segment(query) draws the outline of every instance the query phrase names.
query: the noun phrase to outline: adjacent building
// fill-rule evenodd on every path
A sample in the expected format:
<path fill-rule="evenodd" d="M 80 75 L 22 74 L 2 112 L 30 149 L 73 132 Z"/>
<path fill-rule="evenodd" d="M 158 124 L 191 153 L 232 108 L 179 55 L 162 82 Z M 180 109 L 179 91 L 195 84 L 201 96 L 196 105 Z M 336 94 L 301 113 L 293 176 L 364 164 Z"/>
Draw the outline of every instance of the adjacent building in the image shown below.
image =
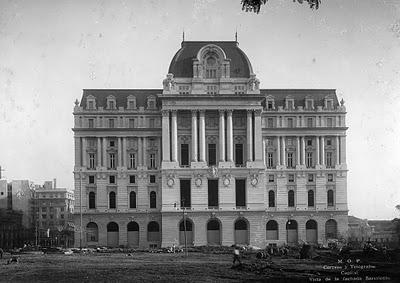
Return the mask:
<path fill-rule="evenodd" d="M 124 246 L 150 248 L 183 244 L 185 230 L 188 245 L 214 245 L 251 244 L 256 246 L 294 244 L 304 241 L 312 243 L 325 243 L 328 239 L 345 236 L 348 225 L 346 145 L 346 111 L 343 100 L 339 103 L 335 89 L 260 89 L 260 82 L 253 71 L 251 63 L 236 41 L 205 42 L 201 41 L 183 41 L 181 47 L 172 59 L 161 89 L 85 89 L 80 101 L 75 102 L 74 118 L 75 165 L 74 169 L 76 205 L 74 218 L 76 246 Z"/>
<path fill-rule="evenodd" d="M 73 246 L 73 232 L 74 228 L 72 214 L 73 216 L 74 204 L 74 197 L 73 192 L 65 188 L 57 188 L 55 179 L 53 184 L 51 181 L 46 181 L 43 186 L 37 186 L 35 190 L 36 230 L 36 238 L 39 245 L 46 246 L 64 246 L 68 247 Z"/>

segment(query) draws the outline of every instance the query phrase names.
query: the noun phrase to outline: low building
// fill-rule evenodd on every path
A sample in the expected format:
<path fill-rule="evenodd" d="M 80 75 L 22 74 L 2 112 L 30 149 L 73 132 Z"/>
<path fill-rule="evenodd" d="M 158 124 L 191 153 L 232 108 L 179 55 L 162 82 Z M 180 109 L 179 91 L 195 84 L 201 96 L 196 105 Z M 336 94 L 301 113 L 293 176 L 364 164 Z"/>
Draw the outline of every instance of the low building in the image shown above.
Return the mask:
<path fill-rule="evenodd" d="M 372 241 L 381 245 L 384 245 L 392 247 L 398 247 L 399 245 L 399 236 L 396 230 L 395 224 L 390 220 L 369 220 L 368 223 L 372 229 L 372 233 L 370 241 Z"/>
<path fill-rule="evenodd" d="M 362 243 L 362 242 L 370 240 L 372 235 L 372 227 L 368 224 L 368 220 L 366 219 L 361 219 L 353 216 L 349 216 L 348 221 L 348 240 L 351 242 L 355 242 Z"/>
<path fill-rule="evenodd" d="M 36 235 L 38 244 L 45 246 L 50 246 L 55 245 L 68 247 L 73 245 L 73 224 L 72 215 L 74 207 L 74 197 L 73 192 L 65 188 L 56 188 L 56 181 L 53 186 L 52 181 L 48 181 L 42 186 L 37 186 L 35 190 L 36 228 Z"/>

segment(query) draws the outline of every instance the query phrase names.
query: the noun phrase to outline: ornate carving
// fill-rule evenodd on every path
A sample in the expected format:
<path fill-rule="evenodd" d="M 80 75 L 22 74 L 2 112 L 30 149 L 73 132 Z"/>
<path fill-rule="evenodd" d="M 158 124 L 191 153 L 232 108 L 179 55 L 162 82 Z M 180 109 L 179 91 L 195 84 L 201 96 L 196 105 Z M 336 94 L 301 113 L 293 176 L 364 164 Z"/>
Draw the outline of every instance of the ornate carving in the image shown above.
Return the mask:
<path fill-rule="evenodd" d="M 251 91 L 255 91 L 259 89 L 259 87 L 260 81 L 257 79 L 255 74 L 251 74 L 251 75 L 248 81 L 248 86 Z"/>
<path fill-rule="evenodd" d="M 168 187 L 172 187 L 174 184 L 174 179 L 172 178 L 168 178 L 167 183 Z"/>
<path fill-rule="evenodd" d="M 202 179 L 199 177 L 198 176 L 195 180 L 195 184 L 198 188 L 199 187 L 202 185 Z"/>
<path fill-rule="evenodd" d="M 218 176 L 218 168 L 215 166 L 211 166 L 209 170 L 209 174 L 214 178 L 217 178 Z"/>
<path fill-rule="evenodd" d="M 254 173 L 250 175 L 250 182 L 253 187 L 256 187 L 259 181 L 258 178 L 259 178 L 258 174 Z"/>
<path fill-rule="evenodd" d="M 173 90 L 175 87 L 175 83 L 174 79 L 173 74 L 169 73 L 168 75 L 167 73 L 166 79 L 163 80 L 163 84 L 164 90 L 169 91 Z"/>

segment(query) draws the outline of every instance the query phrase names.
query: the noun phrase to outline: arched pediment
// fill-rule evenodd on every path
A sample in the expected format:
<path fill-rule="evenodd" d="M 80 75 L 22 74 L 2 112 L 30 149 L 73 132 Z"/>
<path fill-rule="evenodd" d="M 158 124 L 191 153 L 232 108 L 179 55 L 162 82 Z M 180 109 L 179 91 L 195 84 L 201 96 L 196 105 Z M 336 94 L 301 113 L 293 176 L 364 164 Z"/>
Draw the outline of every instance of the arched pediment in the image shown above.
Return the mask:
<path fill-rule="evenodd" d="M 197 60 L 203 63 L 204 63 L 204 60 L 214 57 L 215 58 L 220 62 L 227 59 L 226 55 L 222 48 L 214 44 L 208 44 L 201 48 L 197 54 Z"/>

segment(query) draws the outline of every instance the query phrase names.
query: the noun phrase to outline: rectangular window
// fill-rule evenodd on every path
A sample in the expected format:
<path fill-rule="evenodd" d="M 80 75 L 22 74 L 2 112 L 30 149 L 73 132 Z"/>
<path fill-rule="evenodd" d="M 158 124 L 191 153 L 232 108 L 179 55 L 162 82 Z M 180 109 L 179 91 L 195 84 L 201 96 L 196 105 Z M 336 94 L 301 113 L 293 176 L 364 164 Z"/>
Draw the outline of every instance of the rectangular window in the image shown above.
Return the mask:
<path fill-rule="evenodd" d="M 236 207 L 246 207 L 246 183 L 245 185 L 246 180 L 244 179 L 236 179 L 235 184 L 235 189 L 236 203 Z"/>
<path fill-rule="evenodd" d="M 115 145 L 115 141 L 114 140 L 110 140 L 109 142 L 109 146 L 112 147 L 116 146 Z"/>
<path fill-rule="evenodd" d="M 326 103 L 327 105 L 327 109 L 333 109 L 333 101 L 332 100 L 328 100 Z"/>
<path fill-rule="evenodd" d="M 293 100 L 289 100 L 287 101 L 288 109 L 294 109 L 294 101 Z"/>
<path fill-rule="evenodd" d="M 294 126 L 293 122 L 293 118 L 288 118 L 287 121 L 287 127 L 289 128 L 293 128 Z"/>
<path fill-rule="evenodd" d="M 273 128 L 274 126 L 274 119 L 272 118 L 268 118 L 267 121 L 267 127 L 269 128 Z"/>
<path fill-rule="evenodd" d="M 130 153 L 129 156 L 129 169 L 133 169 L 136 168 L 136 162 L 135 155 L 134 153 Z"/>
<path fill-rule="evenodd" d="M 295 182 L 295 175 L 293 174 L 289 174 L 288 177 L 288 182 L 293 183 Z"/>
<path fill-rule="evenodd" d="M 114 128 L 114 119 L 109 119 L 109 128 Z"/>
<path fill-rule="evenodd" d="M 189 144 L 181 144 L 181 166 L 189 166 Z"/>
<path fill-rule="evenodd" d="M 274 175 L 273 174 L 269 174 L 268 177 L 268 181 L 269 183 L 273 183 L 275 180 Z"/>
<path fill-rule="evenodd" d="M 150 169 L 156 169 L 156 157 L 155 153 L 150 153 L 150 157 L 149 155 L 150 161 Z"/>
<path fill-rule="evenodd" d="M 333 174 L 328 174 L 327 177 L 328 182 L 333 182 L 334 181 L 334 177 Z"/>
<path fill-rule="evenodd" d="M 242 166 L 243 164 L 243 144 L 235 144 L 235 162 L 236 166 Z"/>
<path fill-rule="evenodd" d="M 135 109 L 135 102 L 131 100 L 131 101 L 128 102 L 128 109 Z"/>
<path fill-rule="evenodd" d="M 307 100 L 306 107 L 308 109 L 312 109 L 313 108 L 312 105 L 312 100 Z"/>
<path fill-rule="evenodd" d="M 115 154 L 114 153 L 110 153 L 109 156 L 109 168 L 112 169 L 116 169 L 115 156 Z"/>
<path fill-rule="evenodd" d="M 150 128 L 154 128 L 155 126 L 155 119 L 154 118 L 150 118 L 149 121 L 149 126 Z"/>
<path fill-rule="evenodd" d="M 308 168 L 312 168 L 313 166 L 313 153 L 311 152 L 307 152 L 307 158 L 306 167 Z"/>
<path fill-rule="evenodd" d="M 331 118 L 327 118 L 327 125 L 325 126 L 329 127 L 333 127 L 333 119 Z"/>
<path fill-rule="evenodd" d="M 288 168 L 292 168 L 294 167 L 293 156 L 293 152 L 288 152 L 287 155 L 287 164 Z"/>
<path fill-rule="evenodd" d="M 189 180 L 180 180 L 180 195 L 181 207 L 190 208 L 191 206 L 191 181 Z"/>
<path fill-rule="evenodd" d="M 115 176 L 111 175 L 110 177 L 109 175 L 109 183 L 111 184 L 115 184 Z"/>
<path fill-rule="evenodd" d="M 272 110 L 273 108 L 273 102 L 274 101 L 271 100 L 267 101 L 267 108 L 268 110 Z"/>
<path fill-rule="evenodd" d="M 307 139 L 307 146 L 312 146 L 313 142 L 312 139 Z"/>
<path fill-rule="evenodd" d="M 132 118 L 130 118 L 129 121 L 129 128 L 134 128 L 134 126 L 135 120 Z"/>
<path fill-rule="evenodd" d="M 208 207 L 218 207 L 219 205 L 219 199 L 218 184 L 218 180 L 208 180 Z"/>
<path fill-rule="evenodd" d="M 91 175 L 89 177 L 89 184 L 94 184 L 95 182 L 95 176 Z"/>
<path fill-rule="evenodd" d="M 150 175 L 150 183 L 156 183 L 156 176 L 154 175 Z"/>
<path fill-rule="evenodd" d="M 130 175 L 129 178 L 129 182 L 132 184 L 134 184 L 136 180 L 135 179 L 135 175 Z"/>
<path fill-rule="evenodd" d="M 211 166 L 216 165 L 216 144 L 208 144 L 208 162 L 209 164 L 207 165 Z"/>
<path fill-rule="evenodd" d="M 94 128 L 94 120 L 93 119 L 89 119 L 88 121 L 89 125 L 89 128 Z"/>
<path fill-rule="evenodd" d="M 114 101 L 109 101 L 109 109 L 114 109 L 115 108 Z"/>
<path fill-rule="evenodd" d="M 94 101 L 88 101 L 88 109 L 93 110 L 94 108 Z"/>
<path fill-rule="evenodd" d="M 327 168 L 331 168 L 333 167 L 332 156 L 333 156 L 332 152 L 326 152 L 326 166 Z"/>
<path fill-rule="evenodd" d="M 268 168 L 273 168 L 274 166 L 273 158 L 273 154 L 272 152 L 268 152 L 267 155 L 267 164 Z"/>
<path fill-rule="evenodd" d="M 307 117 L 307 127 L 313 127 L 313 118 L 309 117 L 308 119 Z"/>
<path fill-rule="evenodd" d="M 89 168 L 91 169 L 95 169 L 95 155 L 94 153 L 90 153 L 89 156 Z"/>

